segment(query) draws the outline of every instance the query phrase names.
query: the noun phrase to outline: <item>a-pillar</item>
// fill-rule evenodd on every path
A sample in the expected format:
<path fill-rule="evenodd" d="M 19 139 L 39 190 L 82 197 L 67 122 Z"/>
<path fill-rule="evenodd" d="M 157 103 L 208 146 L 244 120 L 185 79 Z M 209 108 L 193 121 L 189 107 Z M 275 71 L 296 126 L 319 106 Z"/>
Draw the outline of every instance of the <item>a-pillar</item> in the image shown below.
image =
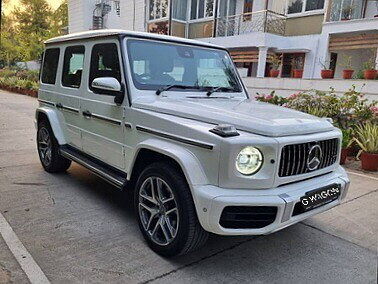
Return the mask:
<path fill-rule="evenodd" d="M 267 61 L 268 47 L 264 46 L 260 47 L 259 48 L 258 65 L 257 72 L 257 76 L 258 78 L 262 78 L 265 77 L 266 61 Z"/>

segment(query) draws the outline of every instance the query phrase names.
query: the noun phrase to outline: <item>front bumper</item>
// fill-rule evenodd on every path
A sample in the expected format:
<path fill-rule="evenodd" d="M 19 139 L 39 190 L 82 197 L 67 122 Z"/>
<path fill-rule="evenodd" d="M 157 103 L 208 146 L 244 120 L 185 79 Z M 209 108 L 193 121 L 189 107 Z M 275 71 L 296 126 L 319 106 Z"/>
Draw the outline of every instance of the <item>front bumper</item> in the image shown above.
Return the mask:
<path fill-rule="evenodd" d="M 270 189 L 249 190 L 241 189 L 226 189 L 208 185 L 206 186 L 194 186 L 192 189 L 198 217 L 203 228 L 207 231 L 221 235 L 259 235 L 268 234 L 282 229 L 303 220 L 307 218 L 325 211 L 339 204 L 346 197 L 350 182 L 344 169 L 340 166 L 336 171 L 328 174 L 302 181 Z M 228 206 L 270 206 L 277 207 L 277 212 L 275 220 L 270 224 L 262 228 L 254 229 L 235 229 L 225 228 L 220 225 L 220 220 L 223 209 Z M 293 216 L 293 212 L 295 204 L 300 201 L 300 197 L 304 196 L 306 192 L 336 183 L 341 185 L 341 194 L 339 198 L 329 203 L 304 213 Z"/>

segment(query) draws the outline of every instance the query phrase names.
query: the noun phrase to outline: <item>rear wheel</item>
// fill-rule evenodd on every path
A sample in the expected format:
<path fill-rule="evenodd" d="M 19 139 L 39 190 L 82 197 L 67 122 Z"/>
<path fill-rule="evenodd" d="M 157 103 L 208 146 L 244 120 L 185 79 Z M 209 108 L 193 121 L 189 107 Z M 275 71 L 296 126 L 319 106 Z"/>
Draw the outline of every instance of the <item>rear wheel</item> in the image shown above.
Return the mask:
<path fill-rule="evenodd" d="M 198 220 L 190 190 L 186 182 L 185 178 L 175 167 L 168 163 L 154 163 L 146 168 L 140 176 L 137 182 L 135 193 L 135 203 L 140 229 L 145 239 L 152 250 L 164 256 L 171 256 L 188 253 L 197 249 L 203 245 L 207 240 L 208 234 L 201 226 Z"/>
<path fill-rule="evenodd" d="M 65 158 L 59 154 L 59 145 L 54 135 L 50 125 L 46 120 L 42 120 L 38 125 L 37 140 L 37 144 L 38 152 L 42 166 L 47 172 L 54 173 L 63 172 L 67 170 L 71 165 L 71 161 Z"/>

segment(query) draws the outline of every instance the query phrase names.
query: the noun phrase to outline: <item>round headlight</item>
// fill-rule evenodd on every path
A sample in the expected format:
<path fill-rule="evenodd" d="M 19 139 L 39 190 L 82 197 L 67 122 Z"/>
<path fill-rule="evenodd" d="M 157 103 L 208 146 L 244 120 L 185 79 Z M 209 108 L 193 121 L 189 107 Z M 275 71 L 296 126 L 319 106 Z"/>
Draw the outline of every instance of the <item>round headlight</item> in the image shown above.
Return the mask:
<path fill-rule="evenodd" d="M 239 153 L 236 159 L 236 168 L 241 174 L 246 175 L 251 175 L 255 173 L 261 168 L 263 161 L 263 156 L 259 149 L 256 148 L 251 146 L 250 146 L 243 148 Z"/>

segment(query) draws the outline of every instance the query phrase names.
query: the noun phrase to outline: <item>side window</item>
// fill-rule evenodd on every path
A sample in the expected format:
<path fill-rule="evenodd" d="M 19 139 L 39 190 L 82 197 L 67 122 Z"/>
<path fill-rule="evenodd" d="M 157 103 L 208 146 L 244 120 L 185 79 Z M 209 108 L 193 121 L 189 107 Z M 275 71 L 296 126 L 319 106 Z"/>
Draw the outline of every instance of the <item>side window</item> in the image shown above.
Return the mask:
<path fill-rule="evenodd" d="M 60 49 L 58 48 L 53 48 L 49 49 L 46 49 L 43 63 L 41 81 L 45 84 L 55 84 L 58 65 L 60 53 Z"/>
<path fill-rule="evenodd" d="M 104 44 L 97 44 L 93 46 L 91 57 L 90 71 L 89 80 L 89 88 L 92 89 L 91 85 L 93 80 L 100 77 L 112 77 L 117 79 L 121 84 L 121 76 L 119 59 L 117 45 L 114 43 L 108 43 Z"/>
<path fill-rule="evenodd" d="M 81 84 L 83 68 L 84 64 L 84 60 L 85 46 L 72 46 L 66 48 L 64 58 L 63 68 L 62 81 L 62 85 L 68 87 L 75 88 L 79 88 Z"/>

